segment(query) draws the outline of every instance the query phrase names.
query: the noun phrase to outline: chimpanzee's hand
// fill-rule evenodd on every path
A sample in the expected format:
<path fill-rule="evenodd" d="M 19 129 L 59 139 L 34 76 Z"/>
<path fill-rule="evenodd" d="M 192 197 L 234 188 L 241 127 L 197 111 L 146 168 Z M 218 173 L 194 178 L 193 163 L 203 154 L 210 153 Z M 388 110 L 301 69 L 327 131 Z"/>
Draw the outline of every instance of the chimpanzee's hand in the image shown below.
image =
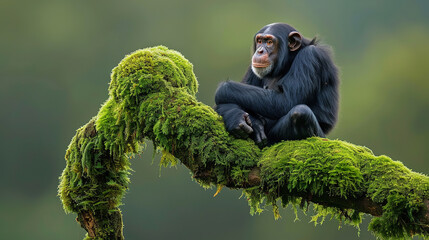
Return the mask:
<path fill-rule="evenodd" d="M 249 135 L 253 133 L 252 124 L 249 114 L 245 112 L 243 112 L 242 116 L 235 122 L 234 126 L 230 132 L 231 132 L 231 134 L 238 138 L 244 138 L 242 139 L 249 137 Z"/>
<path fill-rule="evenodd" d="M 214 107 L 215 111 L 223 117 L 224 122 L 226 130 L 230 133 L 237 138 L 242 138 L 244 139 L 249 137 L 253 132 L 252 126 L 252 122 L 250 118 L 251 116 L 246 112 L 239 106 L 235 104 L 219 104 Z"/>
<path fill-rule="evenodd" d="M 260 148 L 262 148 L 266 146 L 267 144 L 267 138 L 265 134 L 264 127 L 265 123 L 264 119 L 260 118 L 252 117 L 254 116 L 249 116 L 250 120 L 252 124 L 253 134 L 252 132 L 251 137 Z"/>

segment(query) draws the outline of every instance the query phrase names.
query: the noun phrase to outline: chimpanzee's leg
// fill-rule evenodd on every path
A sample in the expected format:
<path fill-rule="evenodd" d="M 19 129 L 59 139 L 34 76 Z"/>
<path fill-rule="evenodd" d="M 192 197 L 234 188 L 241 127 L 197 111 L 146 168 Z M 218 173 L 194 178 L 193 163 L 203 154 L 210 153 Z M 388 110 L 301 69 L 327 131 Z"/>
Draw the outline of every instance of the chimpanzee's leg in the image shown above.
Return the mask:
<path fill-rule="evenodd" d="M 270 129 L 267 129 L 268 133 L 267 135 L 269 144 L 273 144 L 282 140 L 295 140 L 304 139 L 313 136 L 326 137 L 322 130 L 318 122 L 316 117 L 310 108 L 306 105 L 297 105 L 290 110 L 287 115 L 284 116 L 277 121 L 274 126 L 270 127 Z"/>

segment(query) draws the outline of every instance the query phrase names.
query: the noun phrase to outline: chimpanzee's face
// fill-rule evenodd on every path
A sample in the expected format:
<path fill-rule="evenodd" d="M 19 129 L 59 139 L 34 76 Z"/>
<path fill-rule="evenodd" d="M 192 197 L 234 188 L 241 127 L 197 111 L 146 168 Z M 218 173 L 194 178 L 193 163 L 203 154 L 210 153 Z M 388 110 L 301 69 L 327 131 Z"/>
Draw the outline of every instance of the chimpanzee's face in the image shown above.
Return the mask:
<path fill-rule="evenodd" d="M 255 51 L 252 58 L 252 70 L 258 77 L 262 79 L 272 71 L 277 58 L 278 48 L 278 40 L 275 36 L 271 34 L 260 33 L 255 36 Z"/>

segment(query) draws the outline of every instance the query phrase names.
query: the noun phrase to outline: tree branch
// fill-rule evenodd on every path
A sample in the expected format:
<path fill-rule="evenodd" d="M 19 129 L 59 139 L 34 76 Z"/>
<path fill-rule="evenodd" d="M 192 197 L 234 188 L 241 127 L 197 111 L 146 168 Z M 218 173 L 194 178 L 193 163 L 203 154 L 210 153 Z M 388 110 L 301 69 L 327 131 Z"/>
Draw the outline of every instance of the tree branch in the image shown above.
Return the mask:
<path fill-rule="evenodd" d="M 321 217 L 332 214 L 348 224 L 360 224 L 362 212 L 374 215 L 369 229 L 382 238 L 406 238 L 417 234 L 429 237 L 429 178 L 425 175 L 412 172 L 401 163 L 384 156 L 374 156 L 369 149 L 341 141 L 315 138 L 299 141 L 286 141 L 261 150 L 250 140 L 235 139 L 226 132 L 221 117 L 209 107 L 196 100 L 197 82 L 190 63 L 179 53 L 163 47 L 138 50 L 124 58 L 112 72 L 112 78 L 109 88 L 109 98 L 90 122 L 78 130 L 66 153 L 66 167 L 62 173 L 59 194 L 66 212 L 77 212 L 80 224 L 88 233 L 86 239 L 123 239 L 122 228 L 122 217 L 118 207 L 129 183 L 129 158 L 140 151 L 141 145 L 147 138 L 162 150 L 161 164 L 166 166 L 180 161 L 189 169 L 200 184 L 243 188 L 253 212 L 260 212 L 260 204 L 271 204 L 277 217 L 278 201 L 284 206 L 291 204 L 305 209 L 309 202 L 316 203 L 316 210 Z"/>

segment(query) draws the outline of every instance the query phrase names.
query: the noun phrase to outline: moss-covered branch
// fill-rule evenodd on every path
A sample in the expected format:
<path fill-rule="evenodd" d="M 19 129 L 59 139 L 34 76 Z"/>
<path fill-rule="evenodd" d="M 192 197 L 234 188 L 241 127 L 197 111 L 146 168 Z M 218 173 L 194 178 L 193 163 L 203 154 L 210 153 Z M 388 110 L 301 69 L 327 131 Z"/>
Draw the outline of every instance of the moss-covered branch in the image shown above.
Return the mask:
<path fill-rule="evenodd" d="M 253 212 L 261 212 L 261 204 L 273 205 L 274 214 L 278 217 L 277 202 L 284 206 L 291 204 L 305 209 L 310 202 L 314 202 L 318 214 L 314 219 L 332 214 L 347 223 L 360 224 L 362 212 L 375 215 L 369 227 L 376 235 L 386 239 L 406 238 L 415 234 L 429 237 L 429 178 L 422 174 L 412 172 L 401 164 L 385 156 L 374 156 L 369 149 L 344 142 L 318 138 L 312 138 L 300 141 L 286 141 L 261 150 L 250 140 L 235 139 L 226 132 L 221 118 L 209 107 L 196 100 L 197 82 L 190 63 L 179 53 L 163 47 L 156 47 L 137 51 L 124 58 L 112 72 L 108 99 L 95 117 L 77 131 L 66 153 L 66 167 L 62 173 L 59 194 L 66 212 L 76 212 L 81 226 L 87 230 L 87 239 L 123 239 L 122 228 L 122 218 L 119 208 L 123 196 L 128 188 L 129 158 L 140 151 L 140 146 L 147 139 L 153 141 L 154 145 L 162 149 L 161 164 L 166 165 L 180 162 L 190 169 L 197 181 L 203 185 L 212 185 L 243 188 Z"/>

